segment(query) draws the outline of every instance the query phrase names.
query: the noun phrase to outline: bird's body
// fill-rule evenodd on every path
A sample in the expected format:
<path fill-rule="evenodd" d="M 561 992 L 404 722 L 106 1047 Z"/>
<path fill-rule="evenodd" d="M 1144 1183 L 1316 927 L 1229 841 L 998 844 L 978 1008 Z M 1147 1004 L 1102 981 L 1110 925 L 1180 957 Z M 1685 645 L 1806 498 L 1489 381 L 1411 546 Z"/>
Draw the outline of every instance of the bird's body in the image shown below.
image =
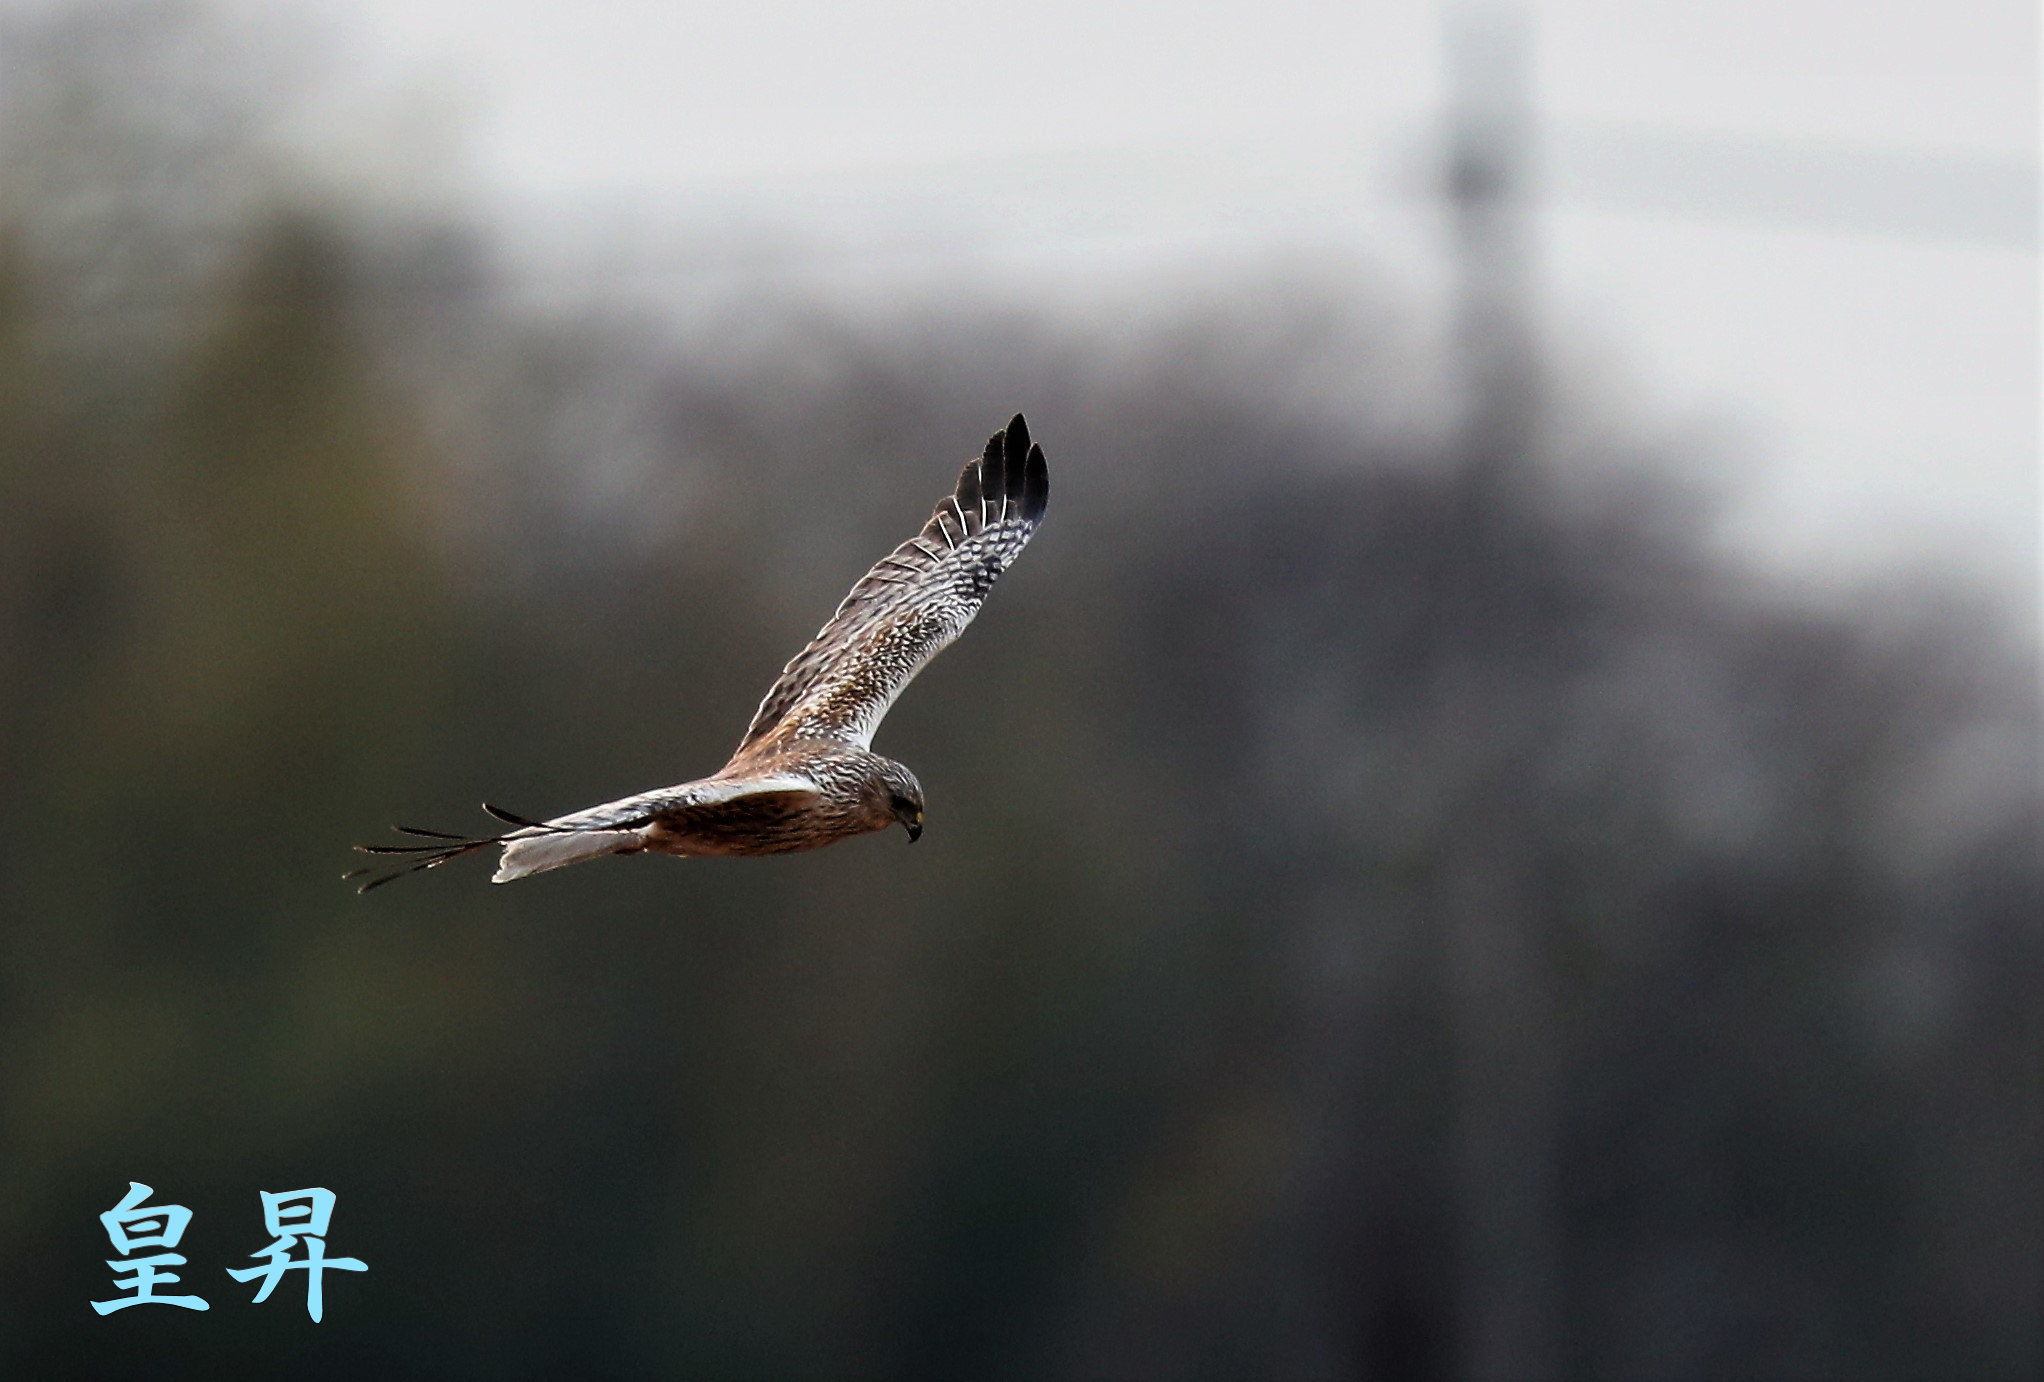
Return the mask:
<path fill-rule="evenodd" d="M 766 753 L 742 755 L 714 776 L 542 823 L 547 829 L 509 836 L 499 882 L 537 870 L 529 867 L 548 847 L 566 839 L 609 846 L 599 853 L 662 853 L 680 856 L 746 856 L 798 852 L 899 823 L 883 785 L 906 778 L 907 769 L 869 750 L 828 739 L 796 739 L 772 745 Z M 644 820 L 623 830 L 607 830 L 599 823 L 622 812 Z"/>
<path fill-rule="evenodd" d="M 547 821 L 531 821 L 491 807 L 491 813 L 519 828 L 501 835 L 473 838 L 403 826 L 400 831 L 437 842 L 423 845 L 357 846 L 365 852 L 419 856 L 403 867 L 368 880 L 362 890 L 492 845 L 504 847 L 494 881 L 504 882 L 610 854 L 765 855 L 802 851 L 901 823 L 914 840 L 921 834 L 924 802 L 921 785 L 906 767 L 870 750 L 880 720 L 907 683 L 970 622 L 999 575 L 1015 560 L 1041 520 L 1047 498 L 1047 467 L 1019 414 L 961 474 L 957 485 L 918 534 L 884 557 L 854 587 L 822 630 L 789 664 L 764 698 L 733 758 L 711 777 L 628 797 Z"/>

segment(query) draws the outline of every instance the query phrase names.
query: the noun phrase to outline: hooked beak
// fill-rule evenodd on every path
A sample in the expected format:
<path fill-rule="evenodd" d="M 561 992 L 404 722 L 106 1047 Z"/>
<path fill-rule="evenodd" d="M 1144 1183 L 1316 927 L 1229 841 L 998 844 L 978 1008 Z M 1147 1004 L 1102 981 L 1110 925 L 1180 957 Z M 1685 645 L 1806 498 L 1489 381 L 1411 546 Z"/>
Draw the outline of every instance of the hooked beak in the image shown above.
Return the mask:
<path fill-rule="evenodd" d="M 913 843 L 920 839 L 923 829 L 923 814 L 919 812 L 911 819 L 904 822 L 910 842 Z"/>

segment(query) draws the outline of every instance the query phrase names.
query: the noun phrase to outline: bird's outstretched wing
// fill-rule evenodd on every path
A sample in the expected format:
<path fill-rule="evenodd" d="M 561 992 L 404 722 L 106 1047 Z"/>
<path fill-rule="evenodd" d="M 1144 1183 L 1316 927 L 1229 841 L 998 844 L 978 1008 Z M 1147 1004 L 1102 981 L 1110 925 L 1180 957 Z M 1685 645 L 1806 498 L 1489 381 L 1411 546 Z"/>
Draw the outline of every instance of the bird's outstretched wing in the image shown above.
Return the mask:
<path fill-rule="evenodd" d="M 412 872 L 428 869 L 492 846 L 503 845 L 504 853 L 494 881 L 502 882 L 608 854 L 636 852 L 647 827 L 659 822 L 683 822 L 691 813 L 744 799 L 783 798 L 798 806 L 819 796 L 818 783 L 796 773 L 780 772 L 728 778 L 716 777 L 641 793 L 546 821 L 535 821 L 486 803 L 483 808 L 492 816 L 517 828 L 500 834 L 473 837 L 412 826 L 393 826 L 398 833 L 432 842 L 424 844 L 355 846 L 359 853 L 401 857 L 380 873 L 375 866 L 352 871 L 344 878 L 365 878 L 357 890 L 364 893 Z"/>
<path fill-rule="evenodd" d="M 594 806 L 549 821 L 532 823 L 525 832 L 515 832 L 510 838 L 530 838 L 540 833 L 579 832 L 631 829 L 684 815 L 692 810 L 762 794 L 817 794 L 820 788 L 815 780 L 791 771 L 728 777 L 719 776 L 650 791 Z"/>
<path fill-rule="evenodd" d="M 1047 468 L 1041 447 L 1032 445 L 1020 414 L 988 441 L 983 456 L 965 465 L 954 492 L 941 501 L 923 530 L 880 560 L 851 590 L 827 624 L 788 665 L 760 705 L 733 761 L 768 738 L 825 737 L 868 747 L 882 716 L 909 681 L 971 622 L 997 578 L 1017 558 L 1045 513 L 1048 489 Z"/>

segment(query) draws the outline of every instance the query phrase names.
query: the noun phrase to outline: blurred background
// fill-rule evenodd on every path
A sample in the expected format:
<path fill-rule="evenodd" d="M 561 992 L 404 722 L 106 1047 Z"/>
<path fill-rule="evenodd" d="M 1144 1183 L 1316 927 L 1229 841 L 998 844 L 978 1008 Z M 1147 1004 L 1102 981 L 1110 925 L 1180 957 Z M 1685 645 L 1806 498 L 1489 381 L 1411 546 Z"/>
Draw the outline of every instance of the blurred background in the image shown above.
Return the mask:
<path fill-rule="evenodd" d="M 2033 1378 L 2044 1365 L 2044 875 L 2038 833 L 2038 14 L 2030 3 L 1624 5 L 802 4 L 9 2 L 0 20 L 0 1374 L 242 1376 Z M 904 696 L 877 741 L 927 785 L 931 828 L 776 861 L 616 861 L 497 889 L 474 859 L 361 899 L 337 877 L 392 820 L 477 828 L 481 797 L 544 815 L 713 770 L 783 662 L 1017 408 L 1051 456 L 1050 519 L 967 636 Z M 182 1277 L 213 1309 L 89 1311 L 114 1294 L 100 1221 L 135 1179 L 194 1211 Z M 328 1279 L 325 1323 L 224 1275 L 266 1246 L 258 1190 L 334 1189 L 329 1249 L 371 1269 Z"/>

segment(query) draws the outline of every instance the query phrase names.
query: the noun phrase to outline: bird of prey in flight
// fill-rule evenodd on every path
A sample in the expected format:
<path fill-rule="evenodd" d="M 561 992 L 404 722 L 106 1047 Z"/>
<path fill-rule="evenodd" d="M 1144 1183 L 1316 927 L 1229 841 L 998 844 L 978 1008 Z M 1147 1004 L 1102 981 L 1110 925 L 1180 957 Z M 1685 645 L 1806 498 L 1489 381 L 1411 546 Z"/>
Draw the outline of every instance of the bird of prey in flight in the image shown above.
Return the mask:
<path fill-rule="evenodd" d="M 356 846 L 364 853 L 401 856 L 401 862 L 360 884 L 362 893 L 403 875 L 497 845 L 504 851 L 493 881 L 501 883 L 611 854 L 760 855 L 807 850 L 900 823 L 913 843 L 924 828 L 924 793 L 910 769 L 869 749 L 885 711 L 916 674 L 969 625 L 996 580 L 1017 558 L 1044 515 L 1048 489 L 1046 460 L 1019 413 L 965 469 L 920 532 L 885 556 L 855 585 L 815 638 L 791 661 L 767 693 L 730 762 L 709 777 L 620 799 L 547 821 L 533 820 L 484 804 L 489 813 L 516 829 L 477 838 L 401 825 L 395 830 L 430 843 Z"/>

